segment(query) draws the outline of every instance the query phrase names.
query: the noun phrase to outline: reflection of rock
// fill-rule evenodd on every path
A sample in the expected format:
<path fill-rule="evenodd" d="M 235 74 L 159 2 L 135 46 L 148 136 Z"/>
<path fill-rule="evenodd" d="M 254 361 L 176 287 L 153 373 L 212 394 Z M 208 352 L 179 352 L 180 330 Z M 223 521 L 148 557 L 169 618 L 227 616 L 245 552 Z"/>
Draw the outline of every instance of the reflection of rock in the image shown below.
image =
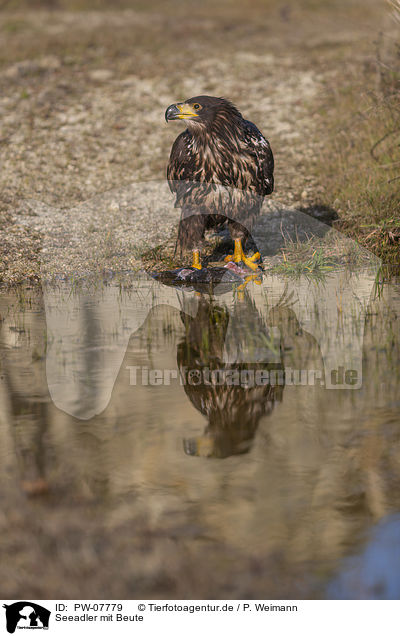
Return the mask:
<path fill-rule="evenodd" d="M 263 256 L 276 254 L 285 243 L 287 239 L 294 241 L 307 241 L 311 236 L 323 237 L 330 228 L 332 222 L 339 217 L 334 210 L 324 206 L 311 206 L 310 208 L 269 210 L 267 214 L 259 217 L 252 233 L 256 244 Z"/>
<path fill-rule="evenodd" d="M 349 558 L 344 561 L 343 570 L 328 587 L 327 594 L 329 598 L 343 600 L 353 599 L 360 600 L 398 600 L 400 596 L 400 513 L 385 518 L 372 530 L 369 540 L 364 550 L 361 554 Z"/>

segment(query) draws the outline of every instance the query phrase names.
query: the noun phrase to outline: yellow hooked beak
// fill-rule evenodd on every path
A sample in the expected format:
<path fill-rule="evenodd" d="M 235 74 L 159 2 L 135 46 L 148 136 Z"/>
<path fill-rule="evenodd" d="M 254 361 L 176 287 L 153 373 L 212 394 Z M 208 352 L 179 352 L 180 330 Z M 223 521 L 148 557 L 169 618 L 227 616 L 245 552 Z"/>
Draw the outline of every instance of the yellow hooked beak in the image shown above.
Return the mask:
<path fill-rule="evenodd" d="M 199 116 L 199 115 L 190 104 L 184 103 L 171 104 L 173 105 L 168 107 L 165 113 L 165 117 L 166 121 L 180 119 L 192 119 Z"/>

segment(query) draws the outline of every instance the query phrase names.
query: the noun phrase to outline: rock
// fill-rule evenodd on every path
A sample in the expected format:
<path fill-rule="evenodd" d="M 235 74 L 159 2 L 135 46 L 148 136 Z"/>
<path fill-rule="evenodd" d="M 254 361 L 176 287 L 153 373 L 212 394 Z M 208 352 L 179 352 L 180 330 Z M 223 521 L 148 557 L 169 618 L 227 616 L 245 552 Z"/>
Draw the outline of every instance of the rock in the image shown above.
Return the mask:
<path fill-rule="evenodd" d="M 272 255 L 277 254 L 284 245 L 286 240 L 296 241 L 306 241 L 313 236 L 322 238 L 330 228 L 333 221 L 338 218 L 337 212 L 329 207 L 323 206 L 310 206 L 297 209 L 282 209 L 272 210 L 258 219 L 252 233 L 255 244 L 262 255 Z"/>
<path fill-rule="evenodd" d="M 119 212 L 120 210 L 120 206 L 118 202 L 117 201 L 113 201 L 109 204 L 108 209 L 111 212 Z"/>
<path fill-rule="evenodd" d="M 61 66 L 60 60 L 56 56 L 48 55 L 50 56 L 45 56 L 36 60 L 26 60 L 18 62 L 10 66 L 4 71 L 4 75 L 6 78 L 15 80 L 32 75 L 39 74 L 48 71 L 53 71 L 57 69 Z"/>
<path fill-rule="evenodd" d="M 39 62 L 39 66 L 41 70 L 48 70 L 46 71 L 56 70 L 61 67 L 61 63 L 59 58 L 53 55 L 50 55 L 40 58 Z"/>
<path fill-rule="evenodd" d="M 89 72 L 89 76 L 91 80 L 98 82 L 106 82 L 110 80 L 113 76 L 113 72 L 111 70 L 105 69 L 96 69 Z"/>
<path fill-rule="evenodd" d="M 7 68 L 4 72 L 4 76 L 8 79 L 17 79 L 31 75 L 35 73 L 39 70 L 39 65 L 34 61 L 27 60 L 19 62 Z"/>
<path fill-rule="evenodd" d="M 232 283 L 238 285 L 243 283 L 243 277 L 228 268 L 222 267 L 203 268 L 200 270 L 190 267 L 186 267 L 152 274 L 153 278 L 166 285 L 173 286 L 188 291 L 192 290 L 203 291 L 211 286 L 217 285 L 218 289 L 213 289 L 213 293 L 223 293 L 232 287 Z"/>

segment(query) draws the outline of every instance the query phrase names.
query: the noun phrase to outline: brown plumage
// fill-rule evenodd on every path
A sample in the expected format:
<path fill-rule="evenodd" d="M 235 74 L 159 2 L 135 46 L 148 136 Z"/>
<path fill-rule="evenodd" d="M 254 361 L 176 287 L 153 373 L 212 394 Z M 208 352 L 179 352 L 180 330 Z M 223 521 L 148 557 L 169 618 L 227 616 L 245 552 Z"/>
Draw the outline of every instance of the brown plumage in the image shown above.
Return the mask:
<path fill-rule="evenodd" d="M 165 114 L 166 120 L 185 119 L 189 127 L 178 136 L 173 145 L 167 170 L 167 176 L 171 190 L 176 196 L 176 206 L 182 208 L 178 242 L 181 249 L 199 250 L 206 228 L 219 226 L 227 221 L 232 238 L 236 240 L 234 261 L 239 262 L 239 257 L 254 270 L 257 266 L 247 260 L 241 250 L 241 241 L 249 236 L 256 217 L 260 211 L 264 197 L 272 192 L 274 183 L 273 175 L 274 165 L 273 155 L 269 143 L 253 123 L 244 119 L 236 107 L 226 99 L 206 96 L 198 96 L 181 103 L 170 105 Z"/>

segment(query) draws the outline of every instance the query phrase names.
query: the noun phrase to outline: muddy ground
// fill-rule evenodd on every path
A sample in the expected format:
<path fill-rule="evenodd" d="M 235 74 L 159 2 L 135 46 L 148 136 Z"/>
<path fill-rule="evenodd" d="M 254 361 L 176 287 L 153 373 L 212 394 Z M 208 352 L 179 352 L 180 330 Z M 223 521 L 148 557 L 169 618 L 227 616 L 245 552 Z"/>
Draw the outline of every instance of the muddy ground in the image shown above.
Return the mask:
<path fill-rule="evenodd" d="M 87 3 L 38 4 L 35 8 L 16 2 L 5 2 L 0 14 L 0 103 L 1 125 L 0 279 L 4 284 L 39 279 L 48 234 L 63 236 L 66 244 L 78 244 L 80 235 L 91 232 L 96 269 L 126 269 L 141 267 L 134 247 L 138 242 L 154 249 L 160 242 L 160 235 L 173 245 L 178 214 L 160 212 L 148 223 L 142 210 L 134 205 L 135 184 L 148 180 L 163 185 L 170 147 L 182 126 L 164 122 L 164 110 L 172 102 L 201 93 L 227 96 L 236 103 L 246 117 L 254 121 L 269 139 L 276 157 L 276 190 L 263 211 L 324 203 L 328 197 L 321 159 L 321 147 L 325 142 L 322 132 L 328 123 L 320 107 L 321 101 L 347 81 L 349 67 L 354 74 L 375 59 L 374 37 L 388 20 L 382 3 L 372 0 L 363 3 L 338 1 L 266 2 L 181 3 L 176 0 L 167 4 L 131 2 L 112 9 Z M 60 270 L 90 268 L 85 258 L 89 250 L 81 250 L 80 255 L 70 254 Z M 101 210 L 101 214 L 87 219 L 87 206 Z M 70 239 L 72 219 L 80 219 L 73 235 Z"/>

